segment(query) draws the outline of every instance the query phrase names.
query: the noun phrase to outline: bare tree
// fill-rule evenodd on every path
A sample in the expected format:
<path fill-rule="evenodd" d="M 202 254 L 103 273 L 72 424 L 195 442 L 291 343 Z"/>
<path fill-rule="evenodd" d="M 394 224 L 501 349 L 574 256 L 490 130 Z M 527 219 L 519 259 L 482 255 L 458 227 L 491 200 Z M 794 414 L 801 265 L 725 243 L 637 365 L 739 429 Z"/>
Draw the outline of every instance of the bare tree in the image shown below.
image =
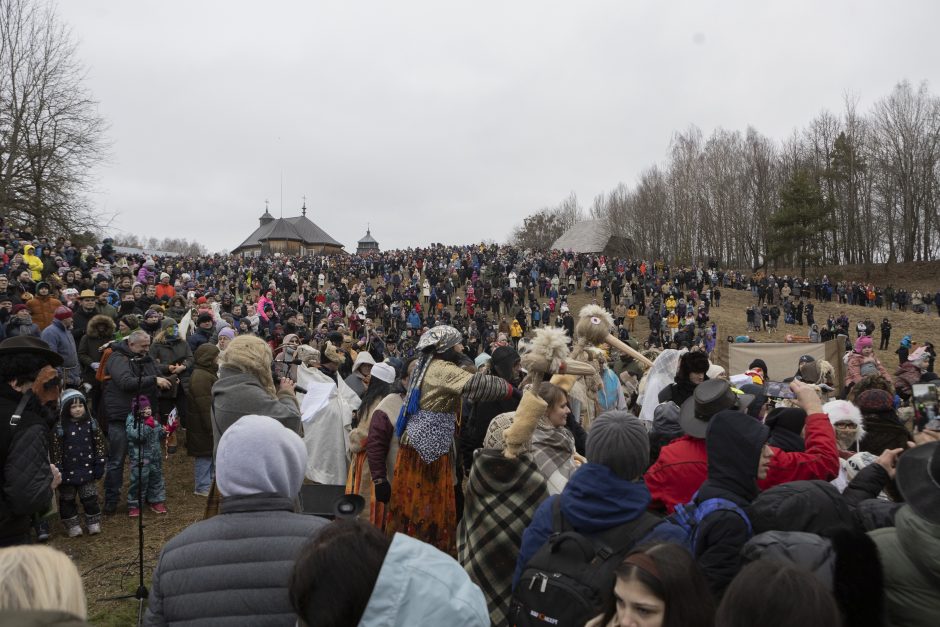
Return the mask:
<path fill-rule="evenodd" d="M 91 209 L 85 195 L 89 190 L 91 169 L 106 156 L 105 136 L 106 124 L 97 111 L 97 105 L 84 87 L 84 71 L 78 59 L 75 42 L 66 26 L 59 20 L 51 6 L 28 0 L 0 0 L 0 211 L 11 223 L 43 234 L 66 235 L 102 228 L 106 220 Z"/>

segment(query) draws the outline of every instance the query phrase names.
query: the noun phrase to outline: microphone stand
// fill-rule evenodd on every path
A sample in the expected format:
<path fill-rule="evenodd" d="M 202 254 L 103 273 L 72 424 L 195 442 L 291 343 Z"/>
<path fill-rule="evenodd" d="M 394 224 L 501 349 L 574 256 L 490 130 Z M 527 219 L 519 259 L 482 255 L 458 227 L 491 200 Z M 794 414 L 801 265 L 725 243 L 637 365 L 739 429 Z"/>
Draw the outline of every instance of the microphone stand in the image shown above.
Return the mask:
<path fill-rule="evenodd" d="M 144 529 L 142 512 L 143 500 L 143 438 L 141 434 L 141 429 L 143 422 L 141 418 L 141 410 L 139 406 L 134 410 L 134 404 L 141 395 L 143 373 L 142 356 L 129 359 L 132 364 L 137 363 L 137 373 L 136 390 L 132 407 L 134 411 L 134 423 L 137 434 L 138 460 L 137 466 L 138 472 L 138 485 L 137 489 L 138 507 L 141 513 L 138 517 L 138 555 L 139 583 L 137 590 L 133 595 L 123 595 L 111 598 L 115 600 L 131 598 L 138 600 L 138 609 L 137 626 L 142 625 L 144 601 L 149 597 L 149 592 L 144 582 Z"/>
<path fill-rule="evenodd" d="M 138 456 L 138 483 L 137 490 L 139 514 L 138 519 L 138 550 L 139 584 L 134 597 L 138 602 L 138 626 L 142 625 L 144 600 L 148 598 L 149 592 L 144 583 L 144 536 L 143 513 L 143 470 L 144 466 L 143 453 L 143 445 L 144 439 L 141 432 L 143 424 L 140 405 L 137 401 L 141 396 L 143 371 L 143 357 L 137 357 L 137 386 L 135 400 L 137 404 L 135 415 L 135 427 L 137 434 Z"/>

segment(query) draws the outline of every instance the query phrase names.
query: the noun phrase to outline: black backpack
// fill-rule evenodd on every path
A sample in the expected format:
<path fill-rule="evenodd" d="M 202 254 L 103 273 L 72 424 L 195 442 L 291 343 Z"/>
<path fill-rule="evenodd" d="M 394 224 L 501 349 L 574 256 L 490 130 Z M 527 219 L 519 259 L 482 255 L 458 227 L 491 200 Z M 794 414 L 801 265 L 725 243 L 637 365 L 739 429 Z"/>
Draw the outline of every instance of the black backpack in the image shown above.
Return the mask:
<path fill-rule="evenodd" d="M 560 512 L 560 496 L 552 502 L 553 532 L 546 543 L 527 563 L 517 586 L 513 593 L 510 611 L 510 624 L 516 627 L 530 627 L 550 625 L 554 627 L 581 626 L 604 610 L 606 603 L 611 597 L 614 584 L 614 572 L 630 549 L 660 522 L 660 518 L 646 512 L 634 520 L 593 536 L 587 536 L 572 530 Z"/>

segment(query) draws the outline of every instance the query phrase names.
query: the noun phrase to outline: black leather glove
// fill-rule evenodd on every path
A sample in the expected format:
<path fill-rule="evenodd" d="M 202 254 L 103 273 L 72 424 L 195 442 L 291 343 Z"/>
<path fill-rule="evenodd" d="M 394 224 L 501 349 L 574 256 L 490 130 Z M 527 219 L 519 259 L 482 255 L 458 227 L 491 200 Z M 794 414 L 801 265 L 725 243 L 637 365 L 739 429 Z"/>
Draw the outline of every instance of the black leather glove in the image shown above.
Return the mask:
<path fill-rule="evenodd" d="M 391 486 L 389 482 L 383 479 L 379 482 L 374 484 L 374 496 L 377 502 L 388 503 L 391 495 Z"/>

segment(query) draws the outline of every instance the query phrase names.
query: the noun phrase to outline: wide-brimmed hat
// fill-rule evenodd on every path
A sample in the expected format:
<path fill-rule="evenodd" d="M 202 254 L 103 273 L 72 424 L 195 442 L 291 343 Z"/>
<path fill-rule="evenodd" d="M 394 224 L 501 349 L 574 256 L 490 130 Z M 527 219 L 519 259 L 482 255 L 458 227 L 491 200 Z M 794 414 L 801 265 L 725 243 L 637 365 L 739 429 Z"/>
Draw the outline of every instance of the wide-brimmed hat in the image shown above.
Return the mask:
<path fill-rule="evenodd" d="M 708 421 L 720 411 L 727 409 L 739 409 L 746 412 L 748 407 L 754 400 L 756 396 L 749 394 L 735 394 L 729 382 L 722 379 L 715 379 L 705 381 L 697 386 L 692 396 L 684 402 L 680 410 L 679 423 L 684 432 L 688 435 L 701 439 L 705 438 Z"/>
<path fill-rule="evenodd" d="M 905 451 L 898 461 L 896 479 L 898 487 L 905 501 L 917 515 L 935 525 L 940 525 L 940 442 L 930 442 Z"/>
<path fill-rule="evenodd" d="M 49 345 L 44 341 L 38 338 L 30 336 L 17 336 L 0 341 L 0 358 L 11 355 L 27 353 L 37 355 L 45 358 L 52 366 L 56 367 L 60 366 L 63 362 L 62 356 L 50 349 Z"/>

